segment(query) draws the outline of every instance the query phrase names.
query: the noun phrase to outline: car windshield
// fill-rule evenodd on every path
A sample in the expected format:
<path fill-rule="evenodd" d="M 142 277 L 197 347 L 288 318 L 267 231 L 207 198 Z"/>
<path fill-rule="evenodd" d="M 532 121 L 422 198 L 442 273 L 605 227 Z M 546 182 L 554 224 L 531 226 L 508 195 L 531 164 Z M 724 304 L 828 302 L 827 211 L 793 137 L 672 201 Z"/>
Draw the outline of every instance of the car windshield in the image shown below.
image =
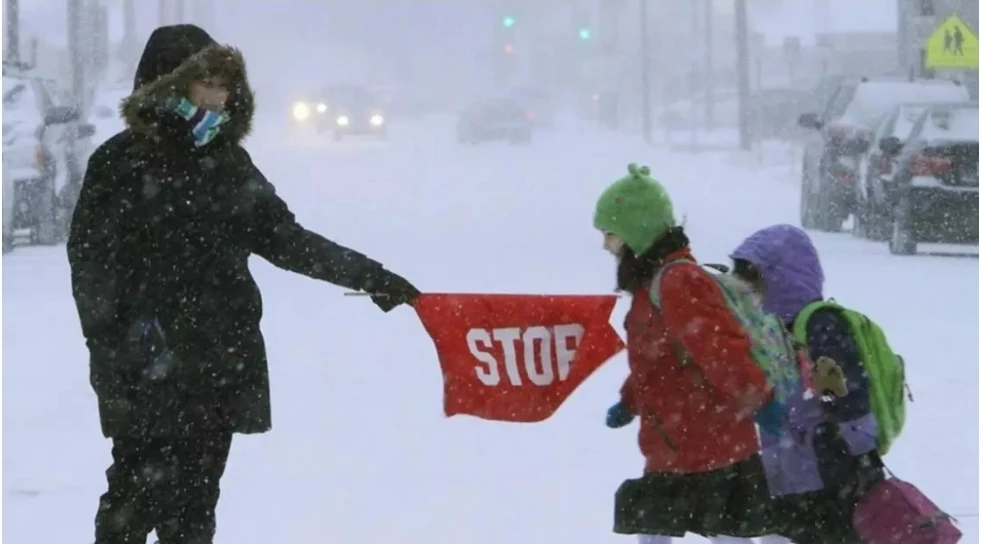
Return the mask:
<path fill-rule="evenodd" d="M 925 120 L 917 137 L 921 140 L 927 142 L 975 142 L 979 140 L 979 106 L 963 106 L 961 107 L 933 107 L 925 115 Z"/>
<path fill-rule="evenodd" d="M 524 101 L 546 101 L 550 100 L 549 95 L 544 92 L 537 89 L 523 88 L 521 89 L 517 89 L 512 92 L 512 96 L 517 100 Z"/>
<path fill-rule="evenodd" d="M 486 104 L 483 109 L 491 114 L 501 116 L 509 116 L 522 115 L 523 109 L 515 101 L 509 100 L 496 100 Z"/>
<path fill-rule="evenodd" d="M 844 119 L 860 125 L 871 127 L 894 107 L 903 104 L 916 102 L 939 103 L 958 103 L 970 101 L 966 87 L 945 81 L 934 82 L 869 82 L 860 85 L 843 114 Z"/>
<path fill-rule="evenodd" d="M 363 108 L 375 107 L 377 103 L 375 96 L 367 90 L 359 88 L 337 88 L 335 89 L 329 89 L 326 94 L 328 101 L 338 107 Z"/>

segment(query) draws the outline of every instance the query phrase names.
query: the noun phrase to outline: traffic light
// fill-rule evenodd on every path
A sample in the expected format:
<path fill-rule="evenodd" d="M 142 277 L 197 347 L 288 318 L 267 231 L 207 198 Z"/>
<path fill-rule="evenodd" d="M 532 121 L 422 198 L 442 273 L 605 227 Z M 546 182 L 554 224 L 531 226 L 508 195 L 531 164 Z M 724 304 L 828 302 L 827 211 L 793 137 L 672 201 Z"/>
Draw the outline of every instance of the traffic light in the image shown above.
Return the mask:
<path fill-rule="evenodd" d="M 578 32 L 578 35 L 581 40 L 589 40 L 592 35 L 591 30 L 587 27 L 581 27 Z"/>
<path fill-rule="evenodd" d="M 516 20 L 513 16 L 507 15 L 502 18 L 502 23 L 505 28 L 511 28 L 515 25 L 516 21 Z"/>
<path fill-rule="evenodd" d="M 514 52 L 514 48 L 512 44 L 508 43 L 504 45 L 503 50 L 506 55 L 510 55 Z"/>

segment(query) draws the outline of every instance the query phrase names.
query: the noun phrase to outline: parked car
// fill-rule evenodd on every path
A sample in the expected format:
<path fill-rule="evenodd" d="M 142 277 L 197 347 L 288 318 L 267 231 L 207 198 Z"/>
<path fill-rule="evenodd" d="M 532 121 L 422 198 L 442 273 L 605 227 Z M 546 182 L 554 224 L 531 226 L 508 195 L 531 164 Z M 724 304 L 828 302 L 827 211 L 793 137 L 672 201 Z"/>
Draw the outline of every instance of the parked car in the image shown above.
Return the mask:
<path fill-rule="evenodd" d="M 538 128 L 551 128 L 555 125 L 556 111 L 556 106 L 554 98 L 548 93 L 540 89 L 533 87 L 519 87 L 511 91 L 510 97 L 526 110 L 526 115 L 534 126 Z"/>
<path fill-rule="evenodd" d="M 887 241 L 890 234 L 890 224 L 891 206 L 886 197 L 885 186 L 890 184 L 897 169 L 897 155 L 885 153 L 879 143 L 892 136 L 902 142 L 907 141 L 920 117 L 932 105 L 925 103 L 914 103 L 895 106 L 880 122 L 874 132 L 871 145 L 861 159 L 860 176 L 856 185 L 857 191 L 857 203 L 854 215 L 852 232 L 854 236 L 879 241 Z"/>
<path fill-rule="evenodd" d="M 889 208 L 890 231 L 889 248 L 892 254 L 910 255 L 916 252 L 918 243 L 938 243 L 979 244 L 979 104 L 930 105 L 917 120 L 908 138 L 903 141 L 894 135 L 877 142 L 883 153 L 897 163 L 894 175 L 884 185 L 885 200 Z"/>
<path fill-rule="evenodd" d="M 81 184 L 91 145 L 90 139 L 95 130 L 93 125 L 81 122 L 78 110 L 66 103 L 65 94 L 58 91 L 54 82 L 31 76 L 3 73 L 3 158 L 9 178 L 13 180 L 15 196 L 13 224 L 13 232 L 25 230 L 32 244 L 54 244 L 63 241 L 67 233 L 67 227 Z"/>
<path fill-rule="evenodd" d="M 483 142 L 501 140 L 507 141 L 514 145 L 527 144 L 531 142 L 532 137 L 533 123 L 527 111 L 517 102 L 510 98 L 484 100 L 471 105 L 460 114 L 457 124 L 457 138 L 459 143 L 466 144 L 477 144 Z"/>
<path fill-rule="evenodd" d="M 869 148 L 872 136 L 878 122 L 897 105 L 916 102 L 959 103 L 970 101 L 970 95 L 965 87 L 953 81 L 936 79 L 889 79 L 873 80 L 843 80 L 820 113 L 807 113 L 800 115 L 797 124 L 812 131 L 806 138 L 802 168 L 800 218 L 803 227 L 831 232 L 839 231 L 844 221 L 857 210 L 857 184 L 860 176 L 861 158 Z"/>

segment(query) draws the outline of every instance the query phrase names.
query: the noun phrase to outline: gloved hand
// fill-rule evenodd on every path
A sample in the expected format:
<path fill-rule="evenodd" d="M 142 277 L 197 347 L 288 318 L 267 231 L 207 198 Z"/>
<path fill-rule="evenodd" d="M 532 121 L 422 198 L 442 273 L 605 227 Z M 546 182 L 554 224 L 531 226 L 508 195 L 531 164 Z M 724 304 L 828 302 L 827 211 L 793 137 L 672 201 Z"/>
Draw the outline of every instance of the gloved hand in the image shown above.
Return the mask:
<path fill-rule="evenodd" d="M 606 419 L 606 423 L 607 427 L 614 429 L 625 427 L 631 423 L 635 418 L 635 414 L 623 403 L 619 401 L 608 409 Z"/>
<path fill-rule="evenodd" d="M 814 369 L 812 373 L 813 387 L 819 394 L 824 395 L 831 393 L 838 397 L 845 397 L 848 393 L 848 389 L 844 373 L 842 369 L 835 360 L 826 356 L 821 356 L 816 360 Z"/>
<path fill-rule="evenodd" d="M 388 312 L 403 304 L 410 304 L 422 293 L 406 279 L 388 270 L 383 270 L 377 277 L 370 280 L 362 290 L 371 294 L 372 301 L 384 312 Z"/>
<path fill-rule="evenodd" d="M 786 422 L 783 406 L 774 400 L 770 400 L 754 415 L 755 422 L 763 432 L 773 435 L 777 435 L 781 433 L 782 429 Z"/>

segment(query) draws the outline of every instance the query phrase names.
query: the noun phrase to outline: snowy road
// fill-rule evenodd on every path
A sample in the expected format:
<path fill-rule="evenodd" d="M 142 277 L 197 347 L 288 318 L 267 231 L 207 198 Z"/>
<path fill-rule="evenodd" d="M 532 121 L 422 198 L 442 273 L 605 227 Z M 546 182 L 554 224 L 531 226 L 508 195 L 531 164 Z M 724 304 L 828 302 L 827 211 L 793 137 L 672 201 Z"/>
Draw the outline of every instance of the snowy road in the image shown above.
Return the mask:
<path fill-rule="evenodd" d="M 535 425 L 509 425 L 442 416 L 440 375 L 432 345 L 410 310 L 383 315 L 365 299 L 343 297 L 339 289 L 283 272 L 257 259 L 253 268 L 264 294 L 264 327 L 271 364 L 275 424 L 272 434 L 236 438 L 223 488 L 218 543 L 296 542 L 498 544 L 521 542 L 630 542 L 610 534 L 612 493 L 623 478 L 635 476 L 641 468 L 633 430 L 611 431 L 603 426 L 604 409 L 614 400 L 626 367 L 622 356 L 602 368 L 550 421 Z M 797 221 L 797 187 L 712 156 L 670 154 L 619 138 L 571 129 L 544 136 L 527 148 L 496 145 L 460 149 L 454 142 L 451 122 L 434 121 L 395 129 L 391 142 L 331 142 L 262 122 L 248 146 L 254 158 L 306 226 L 372 255 L 429 291 L 608 293 L 613 286 L 613 266 L 590 222 L 595 197 L 631 161 L 646 163 L 669 188 L 701 259 L 720 262 L 744 235 L 765 224 Z M 63 248 L 21 248 L 4 258 L 3 537 L 11 544 L 39 544 L 86 541 L 109 459 L 109 443 L 101 438 Z M 828 293 L 878 319 L 907 360 L 913 396 L 906 431 L 887 460 L 896 474 L 917 484 L 961 521 L 965 542 L 978 542 L 978 259 L 890 256 L 885 245 L 861 242 L 844 235 L 815 235 L 827 268 Z"/>

